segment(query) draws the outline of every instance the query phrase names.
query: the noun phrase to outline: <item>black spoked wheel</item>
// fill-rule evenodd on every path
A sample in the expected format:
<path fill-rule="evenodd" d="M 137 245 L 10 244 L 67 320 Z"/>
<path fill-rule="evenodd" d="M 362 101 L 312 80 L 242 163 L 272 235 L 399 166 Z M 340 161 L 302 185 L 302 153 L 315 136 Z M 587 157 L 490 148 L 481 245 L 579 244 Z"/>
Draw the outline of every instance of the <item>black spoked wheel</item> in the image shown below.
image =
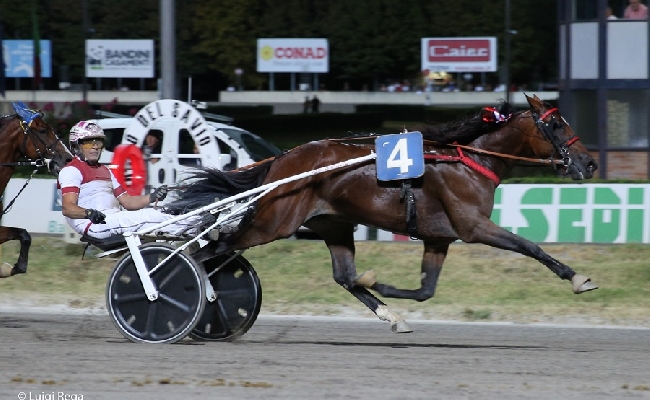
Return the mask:
<path fill-rule="evenodd" d="M 175 255 L 156 271 L 151 277 L 158 292 L 158 298 L 152 302 L 147 298 L 136 270 L 135 264 L 130 253 L 120 259 L 110 276 L 107 286 L 106 297 L 107 308 L 110 316 L 118 330 L 128 339 L 135 342 L 158 343 L 173 343 L 182 339 L 192 330 L 203 313 L 205 304 L 205 294 L 204 285 L 199 268 L 193 259 L 181 252 Z M 156 265 L 171 254 L 175 249 L 164 243 L 150 243 L 140 246 L 140 252 L 148 270 L 152 270 Z"/>
<path fill-rule="evenodd" d="M 243 256 L 237 256 L 224 265 L 233 254 L 223 254 L 208 260 L 203 263 L 208 275 L 217 269 L 215 273 L 211 275 L 209 280 L 215 291 L 217 297 L 215 301 L 206 303 L 205 310 L 196 326 L 189 335 L 196 340 L 219 341 L 227 341 L 236 339 L 248 331 L 255 321 L 260 311 L 262 300 L 262 292 L 259 279 L 251 264 Z"/>

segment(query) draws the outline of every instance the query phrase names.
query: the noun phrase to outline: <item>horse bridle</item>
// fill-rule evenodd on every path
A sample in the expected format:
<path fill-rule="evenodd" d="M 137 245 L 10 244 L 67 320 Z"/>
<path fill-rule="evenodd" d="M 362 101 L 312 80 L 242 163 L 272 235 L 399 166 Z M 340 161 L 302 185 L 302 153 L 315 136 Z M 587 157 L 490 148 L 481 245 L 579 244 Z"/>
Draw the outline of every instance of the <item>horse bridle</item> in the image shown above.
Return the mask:
<path fill-rule="evenodd" d="M 38 135 L 33 132 L 34 130 L 31 126 L 33 120 L 26 124 L 22 119 L 19 122 L 22 129 L 23 129 L 24 139 L 20 148 L 21 152 L 29 161 L 19 161 L 11 163 L 0 163 L 0 166 L 36 166 L 34 170 L 16 195 L 2 211 L 0 215 L 3 215 L 9 212 L 17 198 L 24 190 L 31 180 L 38 168 L 45 166 L 50 172 L 50 163 L 46 157 L 49 154 L 54 158 L 56 154 L 53 149 L 57 143 L 61 142 L 60 138 L 53 132 L 55 140 L 49 145 Z M 26 156 L 27 150 L 27 139 L 30 138 L 39 158 L 37 160 L 33 160 Z M 35 140 L 37 139 L 43 146 L 48 154 L 43 155 Z"/>
<path fill-rule="evenodd" d="M 62 144 L 62 142 L 58 136 L 53 132 L 55 138 L 53 142 L 48 145 L 40 136 L 41 132 L 35 133 L 31 125 L 33 121 L 26 123 L 22 119 L 18 121 L 23 131 L 23 140 L 20 149 L 23 156 L 29 160 L 27 161 L 19 161 L 11 163 L 0 163 L 0 166 L 35 166 L 36 168 L 47 167 L 49 173 L 50 167 L 50 162 L 56 155 L 54 149 L 58 142 Z M 28 138 L 31 140 L 38 157 L 36 161 L 26 156 L 27 152 L 27 142 Z M 45 149 L 46 154 L 42 154 L 41 147 Z M 41 113 L 39 117 L 43 117 Z M 51 156 L 48 160 L 47 156 Z"/>
<path fill-rule="evenodd" d="M 573 164 L 573 162 L 569 154 L 569 147 L 580 139 L 574 132 L 574 135 L 563 141 L 555 134 L 555 128 L 557 124 L 561 124 L 554 113 L 559 110 L 556 108 L 550 108 L 540 116 L 534 109 L 531 109 L 531 113 L 534 121 L 538 129 L 542 132 L 544 136 L 553 146 L 555 150 L 559 155 L 562 160 L 563 166 L 568 171 Z M 549 115 L 550 117 L 548 122 L 544 121 Z M 564 121 L 564 126 L 566 126 L 566 121 Z M 554 158 L 552 154 L 551 158 Z"/>

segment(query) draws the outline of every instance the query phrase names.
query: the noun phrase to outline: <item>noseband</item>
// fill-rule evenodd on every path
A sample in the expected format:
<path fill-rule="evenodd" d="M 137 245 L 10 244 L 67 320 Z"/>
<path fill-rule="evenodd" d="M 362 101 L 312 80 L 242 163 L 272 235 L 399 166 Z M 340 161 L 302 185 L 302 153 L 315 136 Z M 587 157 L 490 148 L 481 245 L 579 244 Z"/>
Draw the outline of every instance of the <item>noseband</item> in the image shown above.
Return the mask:
<path fill-rule="evenodd" d="M 551 108 L 539 116 L 535 110 L 531 110 L 532 116 L 535 123 L 538 128 L 543 134 L 546 139 L 550 142 L 563 161 L 563 165 L 567 170 L 573 163 L 573 162 L 569 154 L 569 147 L 577 141 L 579 140 L 578 135 L 574 133 L 574 135 L 566 140 L 563 141 L 558 138 L 554 131 L 555 126 L 560 123 L 554 113 L 559 109 L 555 108 Z M 550 120 L 547 122 L 543 121 L 550 116 Z"/>

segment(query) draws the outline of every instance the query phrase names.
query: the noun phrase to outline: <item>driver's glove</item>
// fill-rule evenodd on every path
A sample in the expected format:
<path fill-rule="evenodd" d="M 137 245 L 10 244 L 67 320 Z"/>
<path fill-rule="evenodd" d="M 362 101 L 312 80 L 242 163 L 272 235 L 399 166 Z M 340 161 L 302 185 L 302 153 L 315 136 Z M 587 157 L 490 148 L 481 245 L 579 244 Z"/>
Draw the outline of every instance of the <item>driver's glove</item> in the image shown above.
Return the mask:
<path fill-rule="evenodd" d="M 106 223 L 105 218 L 106 218 L 105 214 L 100 211 L 93 209 L 86 209 L 85 212 L 86 218 L 90 220 L 92 223 L 97 224 L 104 224 Z"/>
<path fill-rule="evenodd" d="M 168 192 L 168 188 L 167 185 L 162 185 L 154 190 L 150 195 L 149 202 L 151 203 L 164 200 L 166 197 Z"/>

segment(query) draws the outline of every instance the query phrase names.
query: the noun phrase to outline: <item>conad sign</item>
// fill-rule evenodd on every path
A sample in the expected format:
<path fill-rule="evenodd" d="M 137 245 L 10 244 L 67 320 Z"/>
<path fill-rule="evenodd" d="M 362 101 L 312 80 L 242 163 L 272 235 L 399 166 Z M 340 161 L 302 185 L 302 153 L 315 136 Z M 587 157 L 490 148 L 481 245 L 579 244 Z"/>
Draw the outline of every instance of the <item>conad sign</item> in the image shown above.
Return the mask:
<path fill-rule="evenodd" d="M 606 185 L 602 184 L 562 185 L 518 185 L 502 185 L 496 190 L 495 204 L 491 219 L 497 224 L 534 242 L 591 243 L 650 243 L 650 184 L 626 184 Z M 56 186 L 56 181 L 51 179 L 33 179 L 25 189 L 8 213 L 2 216 L 1 225 L 22 227 L 33 233 L 64 234 L 66 222 L 61 214 L 61 201 Z M 4 205 L 14 198 L 25 183 L 25 179 L 11 179 L 4 195 Z M 377 240 L 407 240 L 409 238 L 380 230 L 377 234 Z M 368 236 L 368 228 L 360 226 L 355 235 L 355 240 L 365 240 Z"/>
<path fill-rule="evenodd" d="M 258 39 L 257 52 L 257 72 L 294 72 L 317 73 L 325 73 L 329 72 L 329 48 L 327 39 L 286 39 Z"/>
<path fill-rule="evenodd" d="M 472 72 L 493 72 L 497 70 L 497 44 L 495 37 L 468 37 L 464 38 L 422 38 L 422 71 Z"/>

